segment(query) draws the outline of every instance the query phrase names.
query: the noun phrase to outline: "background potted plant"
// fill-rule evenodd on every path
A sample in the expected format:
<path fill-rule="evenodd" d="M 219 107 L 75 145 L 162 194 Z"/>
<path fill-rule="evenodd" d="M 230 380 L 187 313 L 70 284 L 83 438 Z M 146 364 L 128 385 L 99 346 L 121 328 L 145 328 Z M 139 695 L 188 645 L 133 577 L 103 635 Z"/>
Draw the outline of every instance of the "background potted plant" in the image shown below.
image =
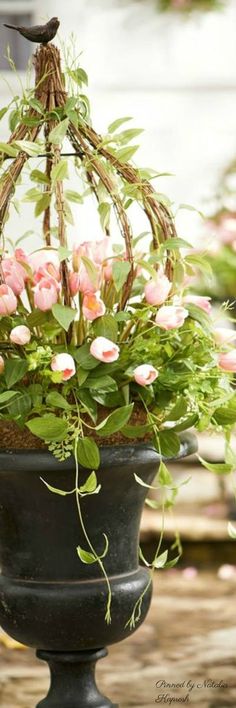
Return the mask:
<path fill-rule="evenodd" d="M 170 559 L 162 547 L 164 527 L 152 565 L 142 557 L 144 567 L 138 567 L 138 542 L 140 514 L 147 491 L 157 473 L 158 503 L 163 515 L 173 504 L 178 490 L 165 461 L 196 450 L 195 440 L 188 432 L 181 441 L 179 433 L 193 428 L 227 428 L 227 460 L 223 465 L 210 465 L 218 474 L 231 472 L 235 463 L 230 444 L 230 429 L 236 419 L 236 402 L 230 379 L 236 368 L 236 354 L 227 331 L 215 330 L 208 299 L 192 297 L 185 288 L 185 278 L 202 260 L 195 253 L 182 254 L 188 244 L 177 237 L 169 200 L 151 185 L 158 172 L 138 168 L 129 162 L 138 147 L 129 143 L 141 131 L 126 127 L 127 117 L 113 121 L 104 137 L 98 135 L 90 124 L 89 105 L 82 88 L 88 78 L 75 59 L 68 63 L 68 49 L 62 74 L 59 51 L 53 44 L 39 47 L 35 55 L 36 87 L 19 98 L 9 116 L 13 132 L 8 143 L 1 143 L 0 218 L 2 229 L 0 304 L 1 357 L 0 394 L 1 435 L 0 470 L 1 488 L 0 515 L 1 534 L 0 621 L 5 630 L 20 641 L 39 648 L 39 656 L 49 662 L 53 679 L 48 696 L 39 706 L 74 708 L 80 699 L 82 706 L 112 706 L 111 702 L 99 694 L 94 681 L 94 664 L 106 652 L 99 648 L 123 638 L 144 619 L 150 600 L 153 569 L 176 564 L 180 553 Z M 11 244 L 6 236 L 7 223 L 22 169 L 26 166 L 32 185 L 24 197 L 35 205 L 35 216 L 42 220 L 43 242 L 40 248 L 24 251 L 19 244 Z M 96 202 L 103 235 L 100 239 L 79 240 L 79 204 L 92 195 Z M 145 213 L 146 232 L 133 231 L 131 216 L 135 204 Z M 79 190 L 68 189 L 72 167 L 79 183 Z M 46 162 L 44 169 L 31 167 L 34 157 Z M 71 205 L 75 204 L 77 218 L 74 224 Z M 72 244 L 66 231 L 72 226 Z M 117 237 L 116 221 L 122 238 Z"/>

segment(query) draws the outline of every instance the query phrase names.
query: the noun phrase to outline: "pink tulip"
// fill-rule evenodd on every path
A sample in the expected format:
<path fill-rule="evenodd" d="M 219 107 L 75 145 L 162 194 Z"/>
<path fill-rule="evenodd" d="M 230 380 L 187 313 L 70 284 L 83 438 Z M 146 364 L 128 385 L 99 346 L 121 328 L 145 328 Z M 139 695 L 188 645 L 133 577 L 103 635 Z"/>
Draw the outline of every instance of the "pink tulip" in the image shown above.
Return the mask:
<path fill-rule="evenodd" d="M 16 311 L 17 307 L 17 300 L 13 291 L 7 284 L 1 284 L 0 287 L 0 315 L 4 316 L 5 315 L 9 315 Z"/>
<path fill-rule="evenodd" d="M 234 218 L 224 218 L 219 225 L 217 231 L 218 231 L 218 235 L 221 242 L 226 245 L 232 245 L 233 243 L 236 239 L 236 219 Z"/>
<path fill-rule="evenodd" d="M 91 257 L 94 263 L 98 265 L 101 265 L 106 259 L 107 258 L 109 249 L 110 241 L 109 237 L 105 237 L 99 241 L 91 242 Z"/>
<path fill-rule="evenodd" d="M 57 251 L 51 248 L 44 248 L 46 249 L 41 249 L 34 252 L 29 256 L 29 264 L 33 271 L 34 272 L 38 270 L 39 268 L 44 267 L 48 262 L 53 263 L 56 269 L 59 269 L 59 260 Z"/>
<path fill-rule="evenodd" d="M 20 345 L 24 345 L 29 343 L 31 338 L 31 333 L 28 327 L 23 325 L 20 325 L 13 328 L 10 333 L 10 341 L 13 343 Z"/>
<path fill-rule="evenodd" d="M 4 276 L 5 282 L 13 291 L 16 296 L 19 296 L 23 291 L 25 287 L 25 283 L 28 277 L 25 268 L 18 262 L 13 258 L 2 259 L 2 269 Z"/>
<path fill-rule="evenodd" d="M 29 262 L 28 258 L 23 249 L 19 248 L 17 248 L 14 253 L 14 256 L 17 261 L 24 264 L 28 264 Z"/>
<path fill-rule="evenodd" d="M 78 272 L 71 272 L 69 275 L 69 279 L 70 293 L 73 297 L 79 292 L 79 276 Z"/>
<path fill-rule="evenodd" d="M 51 362 L 51 369 L 56 372 L 60 372 L 62 375 L 62 380 L 65 381 L 69 380 L 76 372 L 75 363 L 73 358 L 70 354 L 66 353 L 59 353 L 54 356 Z"/>
<path fill-rule="evenodd" d="M 164 274 L 158 275 L 157 273 L 156 279 L 152 278 L 145 286 L 145 297 L 147 301 L 150 305 L 161 305 L 167 298 L 171 289 L 172 285 L 168 278 Z"/>
<path fill-rule="evenodd" d="M 2 374 L 4 370 L 5 366 L 5 363 L 3 358 L 0 354 L 0 374 Z"/>
<path fill-rule="evenodd" d="M 106 308 L 104 303 L 100 297 L 95 293 L 86 293 L 83 298 L 82 311 L 85 318 L 92 321 L 101 316 L 105 314 Z"/>
<path fill-rule="evenodd" d="M 189 294 L 184 297 L 184 303 L 189 304 L 187 303 L 192 304 L 198 307 L 204 311 L 208 314 L 212 313 L 211 312 L 212 307 L 210 302 L 211 298 L 206 296 L 202 296 L 194 295 Z"/>
<path fill-rule="evenodd" d="M 218 361 L 219 367 L 225 371 L 232 372 L 236 372 L 236 349 L 233 349 L 225 353 L 221 353 L 218 358 Z"/>
<path fill-rule="evenodd" d="M 55 280 L 55 286 L 59 291 L 60 287 L 59 284 L 61 277 L 59 268 L 54 265 L 53 263 L 49 262 L 48 262 L 44 265 L 39 267 L 39 269 L 35 272 L 34 279 L 35 283 L 37 283 L 44 278 L 48 278 L 53 279 L 54 282 Z"/>
<path fill-rule="evenodd" d="M 56 288 L 54 279 L 48 279 L 44 278 L 36 285 L 34 295 L 34 303 L 36 307 L 43 311 L 47 311 L 51 309 L 53 305 L 57 302 L 58 296 L 57 288 Z"/>
<path fill-rule="evenodd" d="M 156 316 L 155 320 L 157 325 L 162 328 L 166 330 L 170 330 L 172 329 L 181 327 L 184 323 L 185 320 L 188 316 L 188 310 L 181 306 L 177 306 L 171 305 L 173 306 L 162 306 L 159 310 Z"/>
<path fill-rule="evenodd" d="M 90 353 L 97 359 L 101 361 L 106 363 L 110 363 L 116 361 L 119 357 L 119 347 L 113 342 L 105 337 L 99 336 L 93 341 L 90 347 Z"/>
<path fill-rule="evenodd" d="M 100 275 L 98 271 L 97 275 L 97 279 L 93 283 L 90 279 L 87 271 L 84 265 L 82 264 L 79 271 L 79 291 L 85 294 L 86 293 L 91 292 L 95 292 L 99 290 L 100 282 Z"/>
<path fill-rule="evenodd" d="M 112 272 L 112 267 L 115 259 L 112 259 L 112 258 L 105 261 L 103 269 L 103 275 L 104 279 L 106 282 L 110 282 L 111 281 L 113 277 Z"/>
<path fill-rule="evenodd" d="M 236 332 L 234 329 L 221 327 L 215 329 L 213 333 L 214 338 L 217 344 L 227 344 L 232 342 L 236 337 Z"/>
<path fill-rule="evenodd" d="M 142 386 L 150 385 L 154 382 L 158 375 L 158 371 L 151 365 L 147 364 L 143 364 L 135 368 L 133 374 L 134 372 L 134 378 L 137 383 Z"/>

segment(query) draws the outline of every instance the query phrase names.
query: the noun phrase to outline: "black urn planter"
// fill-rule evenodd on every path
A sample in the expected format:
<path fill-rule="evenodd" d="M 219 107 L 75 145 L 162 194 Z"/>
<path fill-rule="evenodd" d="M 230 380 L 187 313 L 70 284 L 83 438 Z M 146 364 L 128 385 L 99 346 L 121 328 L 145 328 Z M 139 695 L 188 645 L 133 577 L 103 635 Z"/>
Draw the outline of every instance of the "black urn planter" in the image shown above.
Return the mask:
<path fill-rule="evenodd" d="M 125 626 L 140 595 L 147 585 L 149 570 L 138 566 L 138 549 L 140 518 L 147 490 L 134 480 L 134 471 L 147 483 L 151 483 L 156 472 L 159 460 L 157 452 L 148 444 L 101 447 L 101 465 L 97 473 L 98 482 L 102 485 L 99 494 L 83 497 L 81 503 L 85 526 L 97 553 L 102 553 L 105 533 L 109 540 L 109 550 L 104 561 L 112 591 L 111 624 L 105 622 L 107 587 L 98 564 L 84 565 L 78 557 L 76 549 L 78 545 L 88 550 L 79 522 L 74 493 L 63 497 L 50 492 L 40 478 L 55 487 L 69 491 L 75 487 L 75 467 L 73 457 L 60 464 L 48 451 L 34 450 L 5 450 L 0 453 L 0 624 L 8 634 L 24 644 L 37 649 L 37 656 L 49 663 L 51 674 L 51 686 L 47 697 L 38 704 L 38 708 L 107 708 L 115 705 L 98 692 L 94 677 L 96 660 L 106 655 L 105 646 L 122 640 L 130 634 L 130 628 Z M 194 436 L 187 435 L 181 445 L 179 458 L 197 450 Z M 151 600 L 151 586 L 144 596 L 138 627 L 145 618 Z M 87 471 L 80 468 L 80 482 L 84 482 L 88 475 Z"/>

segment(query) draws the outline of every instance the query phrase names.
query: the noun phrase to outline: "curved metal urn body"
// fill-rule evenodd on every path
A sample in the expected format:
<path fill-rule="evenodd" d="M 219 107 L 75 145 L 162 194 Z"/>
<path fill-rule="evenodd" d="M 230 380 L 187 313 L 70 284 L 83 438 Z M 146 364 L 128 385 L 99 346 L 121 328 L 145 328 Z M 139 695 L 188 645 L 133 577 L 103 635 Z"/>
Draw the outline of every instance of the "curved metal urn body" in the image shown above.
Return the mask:
<path fill-rule="evenodd" d="M 47 698 L 38 705 L 43 708 L 80 708 L 92 707 L 103 708 L 114 705 L 98 693 L 94 679 L 95 661 L 105 654 L 103 647 L 123 639 L 130 634 L 130 628 L 126 626 L 135 604 L 148 582 L 148 571 L 138 566 L 138 546 L 140 517 L 147 490 L 135 481 L 134 471 L 148 484 L 152 483 L 160 458 L 151 446 L 140 444 L 101 448 L 101 463 L 97 476 L 101 489 L 99 493 L 81 498 L 81 504 L 85 527 L 97 553 L 101 554 L 104 547 L 104 532 L 109 540 L 109 548 L 104 563 L 112 588 L 111 624 L 105 622 L 107 586 L 97 563 L 85 564 L 78 558 L 77 546 L 89 551 L 79 521 L 75 495 L 60 496 L 48 490 L 41 477 L 51 486 L 67 491 L 75 488 L 75 467 L 73 457 L 61 464 L 47 451 L 34 450 L 4 451 L 0 453 L 0 625 L 15 639 L 39 650 L 39 657 L 48 661 L 52 674 L 52 684 Z M 149 607 L 151 596 L 151 585 L 144 597 L 138 626 L 144 619 Z M 89 472 L 80 468 L 80 484 L 84 484 Z M 182 454 L 189 454 L 189 445 L 182 447 Z"/>

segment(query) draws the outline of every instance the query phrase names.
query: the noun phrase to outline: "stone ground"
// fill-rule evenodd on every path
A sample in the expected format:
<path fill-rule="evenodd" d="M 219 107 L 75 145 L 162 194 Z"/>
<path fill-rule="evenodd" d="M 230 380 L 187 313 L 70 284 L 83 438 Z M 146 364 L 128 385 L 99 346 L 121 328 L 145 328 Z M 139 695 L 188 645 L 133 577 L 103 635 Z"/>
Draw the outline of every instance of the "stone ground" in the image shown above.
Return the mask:
<path fill-rule="evenodd" d="M 205 572 L 200 571 L 194 578 L 185 577 L 181 570 L 173 569 L 169 571 L 161 571 L 156 575 L 154 593 L 151 609 L 144 625 L 133 635 L 122 643 L 110 648 L 109 656 L 98 665 L 97 675 L 99 687 L 122 708 L 134 707 L 150 708 L 155 705 L 188 705 L 194 708 L 224 708 L 236 706 L 236 617 L 235 612 L 236 576 L 224 581 L 217 576 L 217 571 Z M 0 708 L 34 708 L 37 702 L 46 694 L 48 686 L 48 674 L 46 666 L 35 659 L 34 653 L 29 650 L 13 650 L 0 643 L 1 668 L 0 673 Z M 184 684 L 178 688 L 156 688 L 156 682 L 162 681 L 171 684 Z M 78 703 L 78 708 L 84 707 Z"/>

